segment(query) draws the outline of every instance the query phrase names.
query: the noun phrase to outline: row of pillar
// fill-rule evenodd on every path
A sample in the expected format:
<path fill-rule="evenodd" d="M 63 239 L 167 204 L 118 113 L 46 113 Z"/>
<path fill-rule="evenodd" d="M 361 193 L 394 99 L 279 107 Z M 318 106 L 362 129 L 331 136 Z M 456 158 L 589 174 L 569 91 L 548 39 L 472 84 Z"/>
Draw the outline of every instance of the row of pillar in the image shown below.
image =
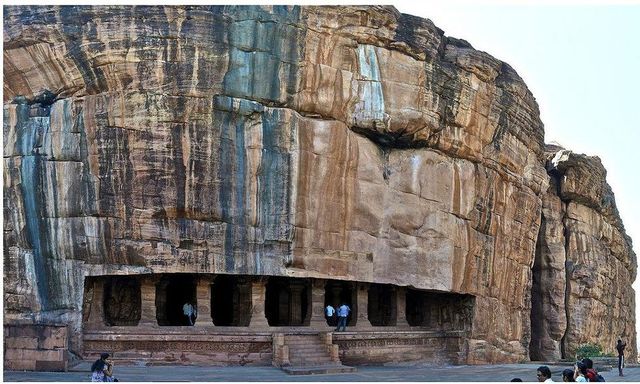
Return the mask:
<path fill-rule="evenodd" d="M 140 288 L 141 292 L 141 314 L 139 325 L 157 325 L 156 308 L 156 284 L 159 280 L 159 276 L 142 277 Z M 260 278 L 251 282 L 251 318 L 249 327 L 255 329 L 268 328 L 269 326 L 265 313 L 266 289 L 266 279 Z M 198 313 L 194 326 L 212 326 L 211 299 L 211 285 L 213 280 L 211 276 L 200 276 L 197 280 L 196 292 L 197 308 Z M 325 280 L 313 279 L 311 285 L 312 289 L 311 296 L 312 302 L 311 306 L 312 310 L 310 322 L 310 328 L 324 329 L 328 327 L 324 314 Z M 89 315 L 86 323 L 96 326 L 104 325 L 104 309 L 102 304 L 104 299 L 104 281 L 97 281 L 93 286 L 92 299 L 88 308 Z M 372 327 L 368 317 L 368 284 L 356 283 L 357 293 L 357 316 L 356 323 L 358 328 Z M 406 319 L 406 306 L 405 299 L 406 289 L 402 287 L 396 287 L 396 327 L 409 326 Z"/>

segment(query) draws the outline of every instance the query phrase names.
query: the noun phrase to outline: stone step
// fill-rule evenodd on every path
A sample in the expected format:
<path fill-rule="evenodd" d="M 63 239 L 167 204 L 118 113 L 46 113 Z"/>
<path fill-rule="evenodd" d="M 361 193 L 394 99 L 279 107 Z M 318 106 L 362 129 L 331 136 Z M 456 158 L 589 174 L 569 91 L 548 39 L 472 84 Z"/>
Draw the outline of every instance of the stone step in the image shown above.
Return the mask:
<path fill-rule="evenodd" d="M 303 359 L 312 359 L 315 357 L 330 357 L 330 355 L 325 351 L 319 351 L 317 352 L 313 352 L 295 353 L 293 354 L 289 353 L 289 358 L 290 360 L 294 360 L 298 358 Z"/>
<path fill-rule="evenodd" d="M 291 361 L 291 366 L 293 367 L 304 366 L 312 366 L 329 365 L 338 363 L 334 361 L 333 361 L 329 358 L 324 358 L 326 359 L 317 359 L 303 360 L 299 360 Z"/>
<path fill-rule="evenodd" d="M 325 353 L 307 353 L 303 354 L 300 354 L 290 355 L 290 361 L 302 360 L 302 359 L 306 360 L 317 359 L 330 359 L 331 357 L 329 354 Z"/>
<path fill-rule="evenodd" d="M 307 366 L 297 367 L 283 367 L 282 369 L 287 373 L 293 375 L 303 375 L 326 374 L 331 374 L 344 373 L 355 372 L 357 368 L 345 366 L 340 364 L 332 364 L 330 365 Z"/>
<path fill-rule="evenodd" d="M 313 345 L 288 345 L 290 351 L 302 352 L 313 351 L 327 351 L 327 349 L 325 345 L 311 344 Z"/>
<path fill-rule="evenodd" d="M 326 351 L 314 351 L 296 352 L 292 354 L 290 350 L 290 358 L 293 359 L 297 357 L 305 358 L 309 358 L 330 356 L 330 354 Z"/>
<path fill-rule="evenodd" d="M 294 341 L 300 341 L 317 340 L 319 339 L 319 335 L 313 334 L 309 335 L 286 335 L 284 336 L 285 340 Z"/>

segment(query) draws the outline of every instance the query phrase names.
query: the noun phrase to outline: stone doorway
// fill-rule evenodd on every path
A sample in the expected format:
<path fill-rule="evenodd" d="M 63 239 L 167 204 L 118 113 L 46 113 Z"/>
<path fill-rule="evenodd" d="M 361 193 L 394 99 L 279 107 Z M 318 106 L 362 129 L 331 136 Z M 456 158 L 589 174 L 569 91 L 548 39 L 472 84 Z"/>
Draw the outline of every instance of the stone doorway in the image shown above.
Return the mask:
<path fill-rule="evenodd" d="M 141 316 L 141 297 L 140 282 L 138 278 L 131 276 L 113 276 L 106 279 L 104 285 L 104 318 L 106 326 L 136 326 L 140 320 Z"/>
<path fill-rule="evenodd" d="M 347 326 L 353 326 L 356 324 L 357 314 L 356 298 L 357 292 L 355 288 L 354 283 L 342 281 L 328 281 L 325 285 L 325 307 L 330 304 L 337 310 L 343 304 L 347 304 L 351 310 L 351 311 L 347 318 Z"/>
<path fill-rule="evenodd" d="M 214 325 L 219 326 L 249 326 L 251 318 L 251 284 L 248 278 L 226 275 L 222 275 L 216 277 L 211 287 L 212 294 L 211 299 L 212 316 Z"/>
<path fill-rule="evenodd" d="M 396 290 L 393 286 L 385 284 L 371 284 L 368 291 L 368 318 L 372 326 L 394 326 L 397 322 L 397 309 Z"/>
<path fill-rule="evenodd" d="M 308 326 L 310 321 L 311 307 L 311 291 L 310 282 L 305 279 L 294 279 L 290 278 L 270 277 L 266 285 L 265 313 L 269 326 Z"/>
<path fill-rule="evenodd" d="M 156 316 L 158 325 L 165 326 L 189 326 L 189 320 L 183 313 L 183 305 L 188 302 L 192 304 L 197 310 L 196 303 L 196 281 L 193 275 L 187 274 L 175 274 L 173 275 L 164 275 L 156 285 Z"/>

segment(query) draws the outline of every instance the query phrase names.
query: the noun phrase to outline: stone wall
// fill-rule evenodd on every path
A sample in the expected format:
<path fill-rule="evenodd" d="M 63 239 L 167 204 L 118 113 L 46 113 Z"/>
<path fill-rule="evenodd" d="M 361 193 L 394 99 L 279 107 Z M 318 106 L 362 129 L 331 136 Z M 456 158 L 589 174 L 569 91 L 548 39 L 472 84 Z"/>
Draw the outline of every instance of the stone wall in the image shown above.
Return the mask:
<path fill-rule="evenodd" d="M 68 367 L 68 341 L 66 325 L 49 325 L 13 324 L 4 326 L 4 369 L 11 370 L 50 371 L 66 371 Z"/>
<path fill-rule="evenodd" d="M 188 272 L 294 276 L 382 283 L 475 296 L 466 362 L 516 362 L 527 358 L 531 336 L 532 268 L 549 178 L 545 170 L 544 133 L 535 99 L 517 73 L 507 64 L 473 48 L 467 41 L 448 37 L 431 22 L 382 6 L 328 7 L 266 6 L 5 6 L 4 41 L 4 186 L 5 322 L 35 317 L 42 321 L 64 320 L 79 335 L 85 276 Z M 628 289 L 635 274 L 635 255 L 626 254 L 630 272 L 620 284 Z M 611 330 L 634 329 L 633 314 Z M 628 296 L 619 295 L 615 305 L 622 306 Z M 73 339 L 70 348 L 81 348 L 82 341 Z"/>
<path fill-rule="evenodd" d="M 417 331 L 391 332 L 378 331 L 376 332 L 360 332 L 356 334 L 346 335 L 338 333 L 333 334 L 333 342 L 338 345 L 340 358 L 343 363 L 349 365 L 368 365 L 399 364 L 412 361 L 417 362 L 426 362 L 434 364 L 453 364 L 464 363 L 466 359 L 465 353 L 460 351 L 464 343 L 464 334 L 460 332 L 421 332 Z"/>

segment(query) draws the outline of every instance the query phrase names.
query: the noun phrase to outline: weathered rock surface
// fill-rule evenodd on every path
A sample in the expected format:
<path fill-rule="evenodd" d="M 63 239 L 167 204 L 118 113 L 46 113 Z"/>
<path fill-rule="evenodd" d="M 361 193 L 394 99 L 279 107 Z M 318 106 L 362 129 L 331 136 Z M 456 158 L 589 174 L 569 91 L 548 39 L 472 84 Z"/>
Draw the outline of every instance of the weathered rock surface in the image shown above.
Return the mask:
<path fill-rule="evenodd" d="M 542 127 L 536 101 L 513 68 L 460 40 L 447 37 L 428 20 L 402 14 L 389 7 L 336 7 L 226 6 L 196 7 L 101 6 L 97 7 L 5 6 L 4 41 L 4 191 L 5 319 L 61 320 L 79 328 L 85 275 L 175 272 L 256 274 L 348 279 L 475 295 L 472 325 L 465 362 L 516 362 L 527 358 L 531 333 L 532 264 L 542 238 L 556 261 L 540 269 L 561 271 L 563 259 L 600 261 L 601 270 L 590 279 L 588 296 L 579 267 L 568 277 L 572 295 L 566 307 L 557 281 L 541 287 L 555 314 L 543 348 L 557 351 L 558 337 L 566 329 L 565 344 L 570 348 L 610 325 L 610 334 L 631 335 L 634 325 L 631 289 L 636 262 L 618 218 L 598 214 L 599 192 L 583 188 L 581 167 L 569 167 L 575 179 L 560 198 L 576 200 L 567 207 L 549 196 Z M 561 223 L 583 239 L 606 233 L 606 240 L 593 243 L 616 246 L 615 254 L 587 253 L 576 239 L 568 250 L 556 237 Z M 585 306 L 566 328 L 562 326 L 562 313 L 581 302 L 599 298 L 602 305 Z M 610 323 L 606 317 L 608 305 L 629 316 Z M 597 313 L 585 334 L 576 333 L 582 321 Z M 614 267 L 617 286 L 601 285 Z M 541 213 L 550 220 L 539 236 Z"/>
<path fill-rule="evenodd" d="M 543 212 L 541 229 L 534 268 L 532 327 L 537 327 L 540 332 L 533 332 L 531 358 L 548 359 L 562 356 L 572 357 L 580 345 L 589 343 L 601 345 L 608 353 L 615 353 L 615 343 L 618 338 L 626 340 L 629 345 L 636 346 L 636 332 L 629 320 L 635 317 L 635 291 L 630 287 L 636 276 L 637 265 L 630 238 L 626 235 L 615 202 L 614 195 L 606 181 L 606 171 L 598 158 L 581 155 L 550 145 L 547 149 L 547 165 L 551 178 L 551 184 L 543 199 Z"/>

